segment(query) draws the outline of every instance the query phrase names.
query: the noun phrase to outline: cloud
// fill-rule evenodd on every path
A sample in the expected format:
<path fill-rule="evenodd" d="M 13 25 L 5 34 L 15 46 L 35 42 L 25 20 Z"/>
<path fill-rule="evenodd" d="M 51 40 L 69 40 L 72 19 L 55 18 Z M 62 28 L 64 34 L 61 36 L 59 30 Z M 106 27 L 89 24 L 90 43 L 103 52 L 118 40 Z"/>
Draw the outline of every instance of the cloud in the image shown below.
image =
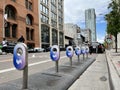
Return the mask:
<path fill-rule="evenodd" d="M 103 35 L 98 34 L 98 36 L 97 41 L 101 43 L 103 43 L 105 38 Z"/>
<path fill-rule="evenodd" d="M 84 22 L 85 20 L 85 10 L 91 8 L 95 8 L 95 9 L 97 20 L 102 17 L 104 17 L 102 16 L 108 12 L 107 8 L 109 3 L 111 0 L 73 0 L 75 1 L 68 0 L 64 0 L 64 9 L 65 19 L 65 23 L 72 23 L 79 24 Z M 97 21 L 101 23 L 102 22 L 104 21 Z"/>

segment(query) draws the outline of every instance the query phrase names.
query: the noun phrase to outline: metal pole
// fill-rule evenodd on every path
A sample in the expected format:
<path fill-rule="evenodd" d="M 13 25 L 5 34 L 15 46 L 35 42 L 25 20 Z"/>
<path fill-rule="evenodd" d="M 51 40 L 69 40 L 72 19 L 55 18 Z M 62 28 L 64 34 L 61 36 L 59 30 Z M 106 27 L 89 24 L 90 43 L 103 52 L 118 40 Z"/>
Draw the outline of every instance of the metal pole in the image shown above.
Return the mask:
<path fill-rule="evenodd" d="M 88 53 L 86 55 L 88 60 Z"/>
<path fill-rule="evenodd" d="M 25 69 L 23 71 L 23 89 L 27 89 L 28 87 L 28 65 L 26 65 Z"/>
<path fill-rule="evenodd" d="M 85 55 L 83 53 L 83 61 L 85 59 Z"/>
<path fill-rule="evenodd" d="M 70 65 L 72 68 L 72 57 L 70 57 Z"/>
<path fill-rule="evenodd" d="M 23 71 L 23 89 L 27 89 L 28 88 L 28 53 L 26 52 L 26 65 Z M 26 50 L 27 51 L 27 50 Z"/>
<path fill-rule="evenodd" d="M 56 71 L 58 74 L 58 61 L 59 60 L 55 61 L 56 65 Z"/>
<path fill-rule="evenodd" d="M 80 56 L 78 54 L 78 62 L 80 62 Z"/>

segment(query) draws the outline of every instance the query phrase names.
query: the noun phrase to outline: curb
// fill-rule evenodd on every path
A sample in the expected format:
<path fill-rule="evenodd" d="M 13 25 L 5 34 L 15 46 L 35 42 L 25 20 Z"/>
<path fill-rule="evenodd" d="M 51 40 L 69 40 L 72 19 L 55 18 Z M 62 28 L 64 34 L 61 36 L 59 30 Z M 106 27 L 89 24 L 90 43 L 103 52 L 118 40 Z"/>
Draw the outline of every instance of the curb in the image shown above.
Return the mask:
<path fill-rule="evenodd" d="M 119 78 L 120 80 L 119 76 L 118 76 L 114 66 L 112 62 L 110 52 L 108 51 L 106 51 L 106 55 L 108 66 L 109 74 L 110 80 L 110 84 L 111 88 L 110 86 L 111 90 L 119 90 L 120 83 Z"/>

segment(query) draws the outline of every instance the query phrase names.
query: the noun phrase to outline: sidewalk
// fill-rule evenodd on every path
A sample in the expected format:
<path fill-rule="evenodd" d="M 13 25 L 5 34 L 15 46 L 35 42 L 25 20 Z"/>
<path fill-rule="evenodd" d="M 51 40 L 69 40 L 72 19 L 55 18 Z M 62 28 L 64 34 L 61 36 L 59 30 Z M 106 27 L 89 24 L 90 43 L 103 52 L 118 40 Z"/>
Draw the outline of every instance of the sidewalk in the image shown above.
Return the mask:
<path fill-rule="evenodd" d="M 98 54 L 98 55 L 95 62 L 83 73 L 84 74 L 79 77 L 79 79 L 67 90 L 110 90 L 109 79 L 108 69 L 106 59 L 105 54 Z"/>
<path fill-rule="evenodd" d="M 120 49 L 118 49 L 118 53 L 115 53 L 115 49 L 110 49 L 112 50 L 106 50 L 106 54 L 109 68 L 110 76 L 111 83 L 112 85 L 112 89 L 110 90 L 120 90 Z"/>

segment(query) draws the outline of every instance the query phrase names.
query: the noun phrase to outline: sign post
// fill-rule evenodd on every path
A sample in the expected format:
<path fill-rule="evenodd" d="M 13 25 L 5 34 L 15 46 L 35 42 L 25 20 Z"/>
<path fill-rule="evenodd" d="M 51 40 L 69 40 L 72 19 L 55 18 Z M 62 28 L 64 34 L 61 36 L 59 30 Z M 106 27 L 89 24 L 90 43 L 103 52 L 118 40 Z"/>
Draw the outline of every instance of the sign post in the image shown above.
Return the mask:
<path fill-rule="evenodd" d="M 58 61 L 60 57 L 60 53 L 59 49 L 57 45 L 53 45 L 50 50 L 50 56 L 53 61 L 55 61 L 56 65 L 56 72 L 58 72 Z"/>
<path fill-rule="evenodd" d="M 28 85 L 28 55 L 27 46 L 23 43 L 19 43 L 14 47 L 13 58 L 13 63 L 16 69 L 21 70 L 23 70 L 23 89 L 27 89 L 28 87 L 27 83 Z"/>
<path fill-rule="evenodd" d="M 70 66 L 72 66 L 72 59 L 74 52 L 73 51 L 73 47 L 72 46 L 68 46 L 66 49 L 66 54 L 70 59 Z"/>

